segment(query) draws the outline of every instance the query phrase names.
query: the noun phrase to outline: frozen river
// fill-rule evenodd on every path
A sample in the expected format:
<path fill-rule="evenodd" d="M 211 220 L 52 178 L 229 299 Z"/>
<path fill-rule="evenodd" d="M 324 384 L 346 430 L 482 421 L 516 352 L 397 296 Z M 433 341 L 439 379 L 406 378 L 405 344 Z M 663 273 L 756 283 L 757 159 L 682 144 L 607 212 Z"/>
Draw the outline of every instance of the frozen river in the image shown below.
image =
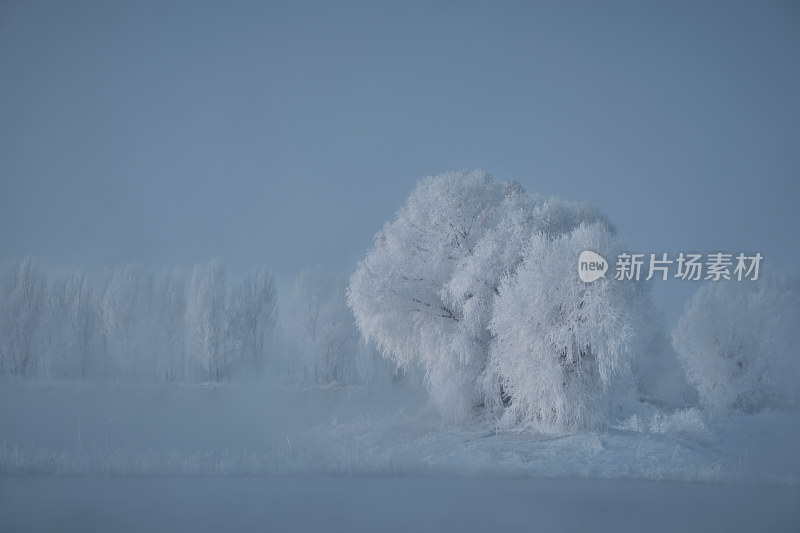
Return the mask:
<path fill-rule="evenodd" d="M 26 477 L 0 476 L 0 532 L 181 531 L 419 531 L 617 531 L 716 531 L 733 532 L 800 531 L 800 491 L 797 487 L 621 481 L 553 480 L 443 477 L 114 477 Z"/>

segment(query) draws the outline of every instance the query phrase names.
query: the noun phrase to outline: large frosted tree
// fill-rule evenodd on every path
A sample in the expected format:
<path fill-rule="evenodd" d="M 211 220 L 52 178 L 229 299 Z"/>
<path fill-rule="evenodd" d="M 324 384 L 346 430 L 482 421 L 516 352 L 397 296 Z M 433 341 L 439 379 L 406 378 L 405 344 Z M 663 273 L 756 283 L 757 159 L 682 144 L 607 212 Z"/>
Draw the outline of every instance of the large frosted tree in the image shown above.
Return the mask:
<path fill-rule="evenodd" d="M 567 251 L 542 245 L 539 255 L 531 251 L 537 239 L 546 244 L 591 226 L 594 230 L 579 241 L 590 250 L 613 238 L 614 228 L 602 213 L 582 205 L 530 195 L 516 182 L 497 183 L 483 171 L 444 174 L 420 180 L 392 222 L 387 223 L 375 238 L 375 246 L 359 264 L 349 284 L 348 301 L 363 335 L 376 343 L 384 355 L 402 367 L 421 365 L 433 401 L 445 416 L 458 421 L 479 407 L 502 410 L 504 404 L 515 404 L 509 417 L 523 422 L 537 416 L 523 413 L 527 399 L 534 396 L 535 378 L 515 374 L 510 358 L 518 358 L 521 372 L 534 373 L 542 368 L 535 365 L 525 366 L 529 346 L 521 346 L 512 354 L 494 346 L 512 346 L 517 330 L 532 327 L 525 318 L 550 316 L 553 321 L 551 333 L 570 327 L 570 317 L 552 312 L 553 302 L 533 301 L 527 309 L 519 302 L 520 314 L 508 315 L 503 307 L 512 298 L 499 299 L 502 287 L 512 293 L 518 268 L 524 263 L 530 271 L 524 275 L 536 278 L 535 266 L 555 277 L 577 278 L 577 251 L 568 266 L 562 263 Z M 596 385 L 603 389 L 627 360 L 629 329 L 636 326 L 623 321 L 597 322 L 585 326 L 593 344 L 583 350 L 596 368 Z M 557 361 L 561 356 L 581 358 L 579 350 L 563 338 L 553 338 L 548 353 Z M 538 417 L 539 422 L 566 427 L 582 426 L 585 415 L 570 414 L 563 417 Z M 598 312 L 621 297 L 609 290 L 598 295 L 592 312 Z M 579 306 L 583 295 L 578 291 L 562 295 L 561 306 Z M 579 389 L 562 387 L 558 401 L 579 390 L 591 396 L 594 385 Z M 594 331 L 594 324 L 607 329 Z M 549 409 L 539 402 L 537 409 Z M 499 321 L 490 328 L 495 316 Z M 549 333 L 543 330 L 532 335 Z"/>

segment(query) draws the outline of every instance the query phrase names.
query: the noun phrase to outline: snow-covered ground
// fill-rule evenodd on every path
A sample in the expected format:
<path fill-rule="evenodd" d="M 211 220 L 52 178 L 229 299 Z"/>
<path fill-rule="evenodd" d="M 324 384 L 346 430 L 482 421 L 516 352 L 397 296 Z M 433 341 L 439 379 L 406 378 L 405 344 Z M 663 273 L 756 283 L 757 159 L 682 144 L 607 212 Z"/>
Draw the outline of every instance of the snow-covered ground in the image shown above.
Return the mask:
<path fill-rule="evenodd" d="M 360 474 L 369 475 L 397 474 L 612 479 L 765 483 L 789 485 L 800 484 L 800 455 L 795 452 L 800 438 L 800 414 L 773 413 L 710 418 L 697 410 L 671 414 L 644 407 L 638 415 L 602 432 L 555 435 L 500 430 L 493 421 L 483 419 L 459 426 L 448 426 L 428 407 L 424 392 L 412 388 L 364 389 L 288 389 L 273 385 L 131 385 L 76 383 L 34 383 L 4 380 L 0 387 L 0 473 L 9 474 L 77 475 L 82 474 L 158 475 Z"/>
<path fill-rule="evenodd" d="M 540 523 L 581 529 L 584 520 L 599 520 L 616 531 L 627 517 L 652 529 L 667 529 L 659 516 L 701 531 L 711 524 L 723 530 L 791 530 L 800 524 L 800 458 L 796 452 L 800 434 L 800 415 L 772 413 L 711 419 L 696 411 L 674 414 L 643 407 L 638 415 L 597 434 L 545 435 L 500 430 L 491 420 L 476 420 L 463 427 L 446 426 L 426 404 L 425 394 L 412 388 L 308 390 L 259 385 L 135 385 L 72 383 L 36 383 L 5 380 L 0 385 L 0 530 L 51 530 L 54 523 L 75 530 L 98 527 L 130 514 L 137 514 L 136 531 L 160 524 L 202 525 L 207 531 L 231 513 L 247 523 L 350 531 L 355 523 L 370 531 L 379 525 L 399 530 L 439 529 L 449 522 L 463 530 Z M 154 506 L 154 513 L 133 512 Z"/>

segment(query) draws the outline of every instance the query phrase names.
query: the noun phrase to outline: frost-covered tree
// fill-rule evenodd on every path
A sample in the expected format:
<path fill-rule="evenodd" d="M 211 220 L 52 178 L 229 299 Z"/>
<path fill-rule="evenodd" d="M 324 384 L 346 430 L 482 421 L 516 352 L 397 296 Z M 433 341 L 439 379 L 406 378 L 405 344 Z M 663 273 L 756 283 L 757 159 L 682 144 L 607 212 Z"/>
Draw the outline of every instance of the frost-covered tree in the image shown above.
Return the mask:
<path fill-rule="evenodd" d="M 393 222 L 387 223 L 375 238 L 375 246 L 360 264 L 349 282 L 348 301 L 360 330 L 366 339 L 376 343 L 381 351 L 404 370 L 418 362 L 425 370 L 426 379 L 432 398 L 442 412 L 452 418 L 462 418 L 480 399 L 475 384 L 485 362 L 485 328 L 478 327 L 478 337 L 471 337 L 462 324 L 464 300 L 471 299 L 469 293 L 458 295 L 449 285 L 467 262 L 488 229 L 494 226 L 498 209 L 504 198 L 504 189 L 483 172 L 447 174 L 423 179 L 417 185 Z M 478 279 L 465 279 L 460 285 L 472 284 L 483 288 L 483 273 L 479 267 L 475 273 Z"/>
<path fill-rule="evenodd" d="M 27 258 L 20 263 L 0 266 L 0 374 L 8 374 L 20 376 L 33 376 L 37 369 L 38 359 L 39 329 L 45 307 L 46 277 L 36 266 L 31 258 Z"/>
<path fill-rule="evenodd" d="M 690 382 L 697 387 L 700 399 L 705 406 L 720 411 L 734 410 L 752 412 L 764 409 L 790 409 L 800 407 L 800 390 L 797 385 L 800 378 L 800 361 L 794 331 L 800 321 L 800 277 L 795 273 L 773 273 L 760 276 L 757 281 L 733 281 L 708 283 L 700 288 L 688 304 L 673 333 L 673 342 L 686 369 Z"/>
<path fill-rule="evenodd" d="M 240 341 L 241 357 L 240 362 L 245 372 L 252 375 L 261 376 L 264 371 L 268 342 L 274 330 L 278 318 L 277 295 L 277 290 L 272 276 L 266 268 L 257 268 L 245 274 L 234 286 L 231 293 L 230 312 L 235 335 Z"/>
<path fill-rule="evenodd" d="M 173 270 L 163 272 L 159 278 L 155 295 L 155 320 L 153 321 L 154 333 L 157 340 L 158 356 L 157 364 L 158 372 L 158 379 L 171 382 L 178 381 L 185 381 L 189 376 L 189 367 L 186 356 L 186 283 L 184 273 L 181 269 L 177 268 Z"/>
<path fill-rule="evenodd" d="M 479 407 L 497 410 L 508 404 L 507 420 L 571 428 L 593 426 L 606 410 L 590 411 L 588 406 L 599 394 L 604 396 L 621 366 L 630 379 L 630 340 L 643 320 L 612 315 L 621 311 L 617 305 L 623 291 L 603 280 L 594 288 L 584 288 L 577 275 L 578 244 L 595 251 L 613 241 L 614 228 L 603 214 L 584 205 L 530 195 L 516 182 L 497 183 L 483 171 L 449 173 L 421 180 L 396 215 L 375 237 L 375 246 L 360 263 L 350 282 L 348 300 L 362 335 L 375 342 L 384 355 L 403 368 L 417 363 L 424 369 L 427 386 L 435 404 L 448 419 L 462 419 Z M 549 392 L 533 389 L 547 382 L 541 372 L 569 374 L 571 364 L 582 371 Z M 546 300 L 517 301 L 515 296 L 535 290 L 555 289 L 557 279 L 564 293 Z M 608 309 L 612 316 L 583 316 L 575 307 L 592 305 L 592 312 Z M 534 347 L 522 341 L 525 334 L 527 343 L 536 340 L 535 356 L 549 364 L 538 366 L 530 361 Z M 630 289 L 630 299 L 648 300 L 648 294 Z M 538 319 L 540 327 L 534 330 L 528 321 Z M 516 305 L 517 315 L 508 311 Z"/>
<path fill-rule="evenodd" d="M 114 377 L 129 380 L 146 378 L 142 358 L 151 354 L 146 347 L 151 339 L 147 322 L 151 319 L 149 308 L 151 294 L 147 277 L 138 266 L 130 264 L 117 267 L 108 273 L 99 306 L 99 310 L 105 342 L 106 353 L 103 366 L 106 377 Z"/>
<path fill-rule="evenodd" d="M 497 184 L 487 173 L 476 171 L 443 174 L 421 180 L 397 214 L 376 236 L 375 245 L 352 276 L 349 289 L 349 302 L 363 336 L 376 342 L 383 353 L 404 368 L 417 362 L 424 368 L 428 387 L 435 405 L 449 418 L 462 419 L 477 406 L 494 402 L 495 398 L 487 398 L 487 390 L 499 397 L 499 388 L 488 386 L 485 372 L 492 335 L 488 328 L 501 279 L 515 271 L 522 259 L 523 245 L 532 233 L 558 234 L 584 222 L 607 220 L 597 212 L 583 206 L 529 195 L 515 182 Z"/>
<path fill-rule="evenodd" d="M 636 283 L 616 280 L 611 275 L 586 284 L 577 275 L 577 258 L 584 249 L 594 251 L 604 257 L 615 257 L 620 250 L 612 231 L 602 222 L 581 225 L 568 232 L 555 236 L 542 233 L 534 233 L 525 245 L 522 263 L 513 276 L 507 276 L 500 287 L 490 328 L 495 337 L 490 350 L 488 368 L 497 377 L 506 400 L 511 402 L 504 414 L 507 423 L 530 425 L 545 429 L 575 430 L 601 427 L 607 418 L 608 408 L 633 391 L 630 362 L 636 319 L 643 301 L 639 298 Z"/>
<path fill-rule="evenodd" d="M 96 371 L 94 367 L 98 346 L 99 320 L 92 286 L 83 272 L 74 271 L 65 275 L 55 278 L 48 291 L 46 310 L 46 329 L 48 361 L 48 373 L 51 377 L 88 378 Z"/>
<path fill-rule="evenodd" d="M 236 350 L 231 333 L 231 325 L 227 310 L 227 290 L 225 270 L 220 259 L 213 259 L 206 267 L 196 266 L 191 277 L 187 299 L 187 348 L 190 354 L 199 364 L 205 373 L 209 381 L 220 381 L 228 378 L 231 367 L 233 354 Z"/>
<path fill-rule="evenodd" d="M 319 385 L 332 383 L 350 382 L 354 380 L 355 366 L 355 358 L 358 346 L 359 336 L 353 322 L 353 317 L 346 304 L 346 278 L 340 275 L 332 269 L 319 266 L 314 268 L 303 269 L 296 275 L 292 292 L 287 305 L 287 330 L 293 341 L 305 379 Z"/>

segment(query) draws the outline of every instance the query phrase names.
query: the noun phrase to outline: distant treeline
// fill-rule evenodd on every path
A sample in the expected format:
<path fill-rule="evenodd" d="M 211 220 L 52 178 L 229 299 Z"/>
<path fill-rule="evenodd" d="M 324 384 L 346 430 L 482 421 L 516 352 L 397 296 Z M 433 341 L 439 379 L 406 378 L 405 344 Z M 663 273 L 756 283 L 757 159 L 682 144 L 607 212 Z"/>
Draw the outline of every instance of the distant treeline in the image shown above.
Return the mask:
<path fill-rule="evenodd" d="M 109 269 L 102 283 L 94 283 L 79 269 L 50 277 L 29 258 L 17 263 L 0 265 L 0 375 L 53 379 L 114 380 L 148 382 L 192 382 L 261 379 L 265 374 L 285 380 L 318 384 L 370 382 L 392 378 L 391 366 L 361 340 L 345 301 L 346 280 L 323 268 L 300 271 L 286 306 L 286 317 L 279 321 L 278 295 L 272 274 L 261 266 L 229 281 L 222 260 L 215 259 L 188 272 L 176 267 L 152 273 L 132 264 Z"/>

